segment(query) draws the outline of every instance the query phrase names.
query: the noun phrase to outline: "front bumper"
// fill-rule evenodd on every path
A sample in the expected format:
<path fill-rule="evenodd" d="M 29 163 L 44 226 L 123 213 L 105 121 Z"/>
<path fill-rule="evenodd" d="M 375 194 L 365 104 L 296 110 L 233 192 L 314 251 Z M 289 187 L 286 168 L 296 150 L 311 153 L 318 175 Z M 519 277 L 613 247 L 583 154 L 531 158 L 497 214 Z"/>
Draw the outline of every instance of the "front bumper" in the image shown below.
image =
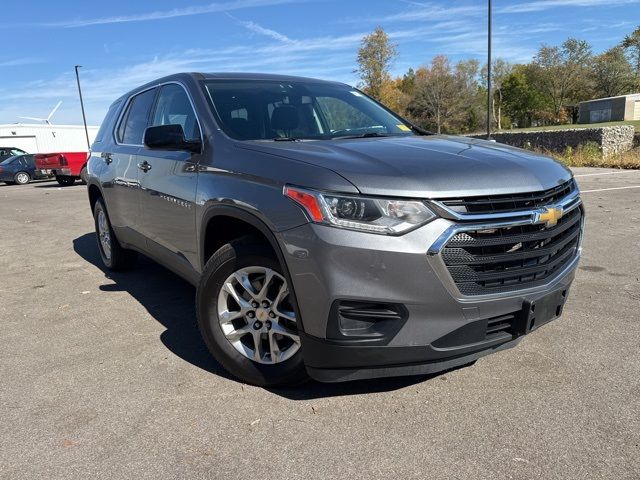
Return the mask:
<path fill-rule="evenodd" d="M 313 224 L 308 224 L 280 233 L 280 239 L 294 289 L 301 317 L 303 358 L 310 376 L 321 381 L 343 381 L 366 378 L 434 373 L 467 364 L 487 354 L 514 346 L 531 328 L 500 331 L 498 335 L 487 335 L 487 327 L 497 319 L 512 315 L 516 323 L 526 316 L 524 306 L 542 300 L 552 294 L 564 294 L 563 303 L 574 276 L 579 257 L 579 252 L 564 270 L 550 280 L 548 284 L 529 289 L 492 295 L 464 296 L 455 290 L 440 257 L 427 255 L 429 248 L 451 225 L 450 221 L 440 219 L 397 238 L 351 231 Z M 339 338 L 332 334 L 333 305 L 341 301 L 389 303 L 406 307 L 407 316 L 391 336 L 371 340 Z"/>

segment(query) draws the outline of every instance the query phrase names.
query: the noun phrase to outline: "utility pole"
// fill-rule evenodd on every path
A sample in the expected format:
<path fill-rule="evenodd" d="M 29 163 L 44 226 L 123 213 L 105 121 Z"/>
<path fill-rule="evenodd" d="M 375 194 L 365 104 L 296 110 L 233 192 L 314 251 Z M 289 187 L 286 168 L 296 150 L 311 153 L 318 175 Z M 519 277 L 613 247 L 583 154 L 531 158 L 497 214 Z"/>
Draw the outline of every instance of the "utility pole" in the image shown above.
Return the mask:
<path fill-rule="evenodd" d="M 492 0 L 488 0 L 488 50 L 487 55 L 488 59 L 487 68 L 487 84 L 488 88 L 487 97 L 487 140 L 491 140 L 491 127 L 492 105 Z"/>
<path fill-rule="evenodd" d="M 79 65 L 75 65 L 75 71 L 80 102 L 83 120 L 86 138 L 88 149 L 89 152 L 91 148 L 89 138 L 88 131 L 85 112 L 82 93 L 81 88 L 79 76 L 79 70 L 77 70 L 83 66 Z"/>

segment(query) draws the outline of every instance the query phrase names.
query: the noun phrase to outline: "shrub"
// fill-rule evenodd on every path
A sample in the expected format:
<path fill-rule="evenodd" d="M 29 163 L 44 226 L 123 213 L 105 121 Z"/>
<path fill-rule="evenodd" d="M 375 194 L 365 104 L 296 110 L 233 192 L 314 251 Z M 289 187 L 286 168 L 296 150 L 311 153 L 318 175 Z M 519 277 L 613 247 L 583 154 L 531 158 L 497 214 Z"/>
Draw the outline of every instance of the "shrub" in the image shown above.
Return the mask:
<path fill-rule="evenodd" d="M 561 153 L 546 151 L 544 153 L 555 158 L 568 166 L 580 167 L 584 166 L 593 167 L 601 167 L 631 169 L 635 169 L 640 168 L 640 148 L 635 148 L 629 151 L 619 154 L 603 158 L 601 150 L 597 143 L 593 142 L 586 142 L 575 149 L 568 147 Z"/>

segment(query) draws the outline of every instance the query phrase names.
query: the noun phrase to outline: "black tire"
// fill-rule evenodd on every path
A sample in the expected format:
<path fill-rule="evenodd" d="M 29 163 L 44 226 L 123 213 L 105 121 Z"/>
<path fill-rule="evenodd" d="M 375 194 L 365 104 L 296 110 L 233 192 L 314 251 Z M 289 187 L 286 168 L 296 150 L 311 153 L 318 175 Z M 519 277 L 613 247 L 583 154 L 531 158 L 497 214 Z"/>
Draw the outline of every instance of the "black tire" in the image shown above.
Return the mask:
<path fill-rule="evenodd" d="M 62 186 L 70 186 L 74 184 L 76 180 L 76 177 L 58 175 L 55 178 L 59 185 Z"/>
<path fill-rule="evenodd" d="M 112 229 L 108 215 L 102 199 L 98 199 L 94 207 L 94 223 L 96 232 L 97 246 L 103 263 L 107 269 L 114 271 L 120 271 L 130 269 L 135 265 L 137 258 L 137 252 L 123 248 L 119 243 Z M 106 222 L 106 228 L 109 234 L 110 252 L 107 253 L 102 245 L 99 224 L 101 214 L 104 214 L 104 219 Z"/>
<path fill-rule="evenodd" d="M 283 275 L 282 268 L 269 247 L 247 237 L 226 244 L 213 254 L 206 265 L 197 289 L 196 300 L 197 323 L 205 343 L 210 352 L 227 371 L 242 381 L 254 385 L 265 387 L 298 385 L 308 379 L 300 348 L 288 360 L 274 364 L 264 364 L 253 361 L 238 352 L 226 338 L 220 326 L 217 305 L 218 296 L 225 280 L 234 272 L 245 267 L 256 266 L 269 268 Z"/>
<path fill-rule="evenodd" d="M 14 183 L 19 185 L 23 185 L 27 184 L 31 181 L 31 177 L 28 173 L 24 172 L 17 172 L 14 177 Z"/>
<path fill-rule="evenodd" d="M 88 167 L 84 166 L 81 171 L 80 174 L 80 180 L 83 185 L 86 185 L 87 183 L 87 168 Z"/>

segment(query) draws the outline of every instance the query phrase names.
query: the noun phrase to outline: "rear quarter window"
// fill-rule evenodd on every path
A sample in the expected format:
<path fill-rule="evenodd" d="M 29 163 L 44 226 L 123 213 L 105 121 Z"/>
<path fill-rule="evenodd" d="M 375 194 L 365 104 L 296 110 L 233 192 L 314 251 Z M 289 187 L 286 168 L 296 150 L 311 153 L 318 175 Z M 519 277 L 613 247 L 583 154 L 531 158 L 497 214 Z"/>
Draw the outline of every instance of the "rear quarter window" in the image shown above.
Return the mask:
<path fill-rule="evenodd" d="M 123 101 L 119 101 L 113 103 L 110 107 L 99 129 L 95 138 L 94 143 L 102 143 L 105 139 L 107 132 L 113 129 L 113 125 L 115 122 L 117 114 L 119 111 Z"/>
<path fill-rule="evenodd" d="M 142 145 L 144 132 L 148 125 L 151 108 L 152 108 L 156 92 L 155 87 L 132 97 L 128 104 L 127 109 L 121 119 L 117 132 L 117 139 L 121 144 Z"/>

